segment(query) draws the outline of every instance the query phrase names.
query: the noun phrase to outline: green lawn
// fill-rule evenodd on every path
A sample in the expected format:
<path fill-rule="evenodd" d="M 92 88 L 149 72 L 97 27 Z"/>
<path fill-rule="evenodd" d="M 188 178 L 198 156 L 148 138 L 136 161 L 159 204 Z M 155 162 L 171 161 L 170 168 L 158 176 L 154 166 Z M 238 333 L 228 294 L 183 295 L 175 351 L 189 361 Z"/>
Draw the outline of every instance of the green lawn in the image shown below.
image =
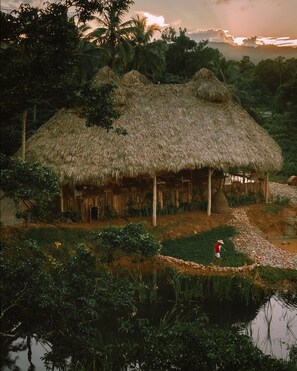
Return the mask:
<path fill-rule="evenodd" d="M 215 228 L 209 231 L 188 237 L 182 237 L 177 239 L 164 241 L 162 244 L 161 254 L 206 265 L 210 265 L 212 263 L 217 263 L 214 257 L 214 251 L 213 246 L 218 239 L 222 239 L 224 242 L 224 248 L 221 252 L 220 266 L 233 266 L 231 267 L 241 266 L 247 263 L 251 263 L 251 260 L 244 254 L 237 252 L 230 238 L 236 235 L 236 229 L 230 226 L 220 226 L 222 227 Z"/>

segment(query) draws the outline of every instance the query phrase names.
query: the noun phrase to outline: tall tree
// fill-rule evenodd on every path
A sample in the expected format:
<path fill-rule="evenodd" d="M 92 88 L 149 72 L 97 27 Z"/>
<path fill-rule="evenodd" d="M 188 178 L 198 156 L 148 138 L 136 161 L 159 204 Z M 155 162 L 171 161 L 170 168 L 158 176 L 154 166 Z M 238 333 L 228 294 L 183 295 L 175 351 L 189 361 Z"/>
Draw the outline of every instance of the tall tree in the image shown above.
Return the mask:
<path fill-rule="evenodd" d="M 133 55 L 131 63 L 127 65 L 129 70 L 134 69 L 154 79 L 160 77 L 164 70 L 165 66 L 165 54 L 164 43 L 157 41 L 152 41 L 155 32 L 161 32 L 161 28 L 156 24 L 152 24 L 148 25 L 147 21 L 147 17 L 142 17 L 138 15 L 130 21 L 132 26 L 129 38 L 133 48 Z"/>
<path fill-rule="evenodd" d="M 130 6 L 135 1 L 131 0 L 107 0 L 104 6 L 102 13 L 99 17 L 95 18 L 99 27 L 89 34 L 89 40 L 102 47 L 105 52 L 105 61 L 107 65 L 114 69 L 117 67 L 117 62 L 126 63 L 130 60 L 131 50 L 131 46 L 129 42 L 129 35 L 131 31 L 131 21 L 123 22 L 123 19 Z"/>
<path fill-rule="evenodd" d="M 58 107 L 69 99 L 69 94 L 73 91 L 72 86 L 76 81 L 77 61 L 74 57 L 74 52 L 79 41 L 77 27 L 68 19 L 66 6 L 59 3 L 52 3 L 43 9 L 35 8 L 27 4 L 22 4 L 19 9 L 7 15 L 1 15 L 4 32 L 1 41 L 5 42 L 6 48 L 1 50 L 1 68 L 0 75 L 1 91 L 0 100 L 1 110 L 4 116 L 10 116 L 11 112 L 22 114 L 23 136 L 23 158 L 25 153 L 24 146 L 27 114 L 28 110 L 37 105 L 46 105 L 50 107 Z"/>

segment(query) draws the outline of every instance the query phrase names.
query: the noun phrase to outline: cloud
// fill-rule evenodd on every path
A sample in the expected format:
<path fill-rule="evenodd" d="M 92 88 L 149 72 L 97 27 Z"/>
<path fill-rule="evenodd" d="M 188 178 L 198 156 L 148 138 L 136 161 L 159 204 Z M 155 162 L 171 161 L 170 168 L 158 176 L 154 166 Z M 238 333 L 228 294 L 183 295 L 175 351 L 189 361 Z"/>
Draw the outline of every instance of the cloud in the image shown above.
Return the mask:
<path fill-rule="evenodd" d="M 279 47 L 284 47 L 286 46 L 293 47 L 297 48 L 297 39 L 293 39 L 289 37 L 277 37 L 279 38 L 271 37 L 267 37 L 259 36 L 258 38 L 257 36 L 257 41 L 258 45 L 275 45 Z"/>
<path fill-rule="evenodd" d="M 166 24 L 164 16 L 160 15 L 158 16 L 145 11 L 137 11 L 136 13 L 147 18 L 147 23 L 148 25 L 155 24 L 159 25 L 162 28 L 168 26 L 167 22 Z"/>
<path fill-rule="evenodd" d="M 233 36 L 229 34 L 227 30 L 217 29 L 209 29 L 207 30 L 200 30 L 192 31 L 188 33 L 189 37 L 193 39 L 198 42 L 206 39 L 210 41 L 211 42 L 217 42 L 228 43 L 234 45 L 235 45 L 234 37 Z"/>
<path fill-rule="evenodd" d="M 280 47 L 289 46 L 293 47 L 297 47 L 297 39 L 293 39 L 289 37 L 269 37 L 259 36 L 245 37 L 247 36 L 239 37 L 235 37 L 226 30 L 218 29 L 208 29 L 206 30 L 199 30 L 188 32 L 188 36 L 198 42 L 206 39 L 210 42 L 217 42 L 226 43 L 230 44 L 234 46 L 239 45 L 249 47 L 257 47 L 261 45 L 274 45 Z"/>
<path fill-rule="evenodd" d="M 254 36 L 249 38 L 245 38 L 242 40 L 242 44 L 243 46 L 256 47 L 258 45 L 257 40 L 257 36 Z"/>

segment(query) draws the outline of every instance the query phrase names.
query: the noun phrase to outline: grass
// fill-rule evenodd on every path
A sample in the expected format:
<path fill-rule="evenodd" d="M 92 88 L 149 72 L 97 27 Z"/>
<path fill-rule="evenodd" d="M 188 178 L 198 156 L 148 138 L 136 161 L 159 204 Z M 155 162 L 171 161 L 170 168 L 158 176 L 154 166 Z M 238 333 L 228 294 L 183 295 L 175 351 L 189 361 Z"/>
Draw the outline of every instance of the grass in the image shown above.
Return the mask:
<path fill-rule="evenodd" d="M 57 241 L 61 242 L 61 245 L 63 248 L 70 249 L 82 243 L 87 245 L 91 245 L 91 234 L 89 230 L 86 230 L 74 228 L 59 228 L 43 227 L 38 228 L 31 228 L 27 230 L 23 237 L 25 240 L 29 239 L 36 240 L 39 246 L 46 248 L 54 247 L 54 243 Z"/>
<path fill-rule="evenodd" d="M 251 263 L 251 260 L 244 254 L 237 252 L 230 238 L 236 235 L 236 228 L 229 226 L 220 226 L 209 231 L 188 237 L 182 237 L 177 239 L 164 241 L 162 245 L 161 254 L 206 265 L 209 265 L 215 261 L 213 246 L 218 239 L 224 240 L 224 248 L 221 252 L 220 266 L 229 266 L 233 267 L 240 266 Z"/>
<path fill-rule="evenodd" d="M 262 279 L 270 283 L 271 284 L 277 284 L 284 281 L 289 281 L 294 282 L 297 286 L 297 271 L 293 269 L 288 269 L 276 268 L 268 267 L 260 266 L 262 267 L 257 267 L 256 272 L 260 277 Z"/>

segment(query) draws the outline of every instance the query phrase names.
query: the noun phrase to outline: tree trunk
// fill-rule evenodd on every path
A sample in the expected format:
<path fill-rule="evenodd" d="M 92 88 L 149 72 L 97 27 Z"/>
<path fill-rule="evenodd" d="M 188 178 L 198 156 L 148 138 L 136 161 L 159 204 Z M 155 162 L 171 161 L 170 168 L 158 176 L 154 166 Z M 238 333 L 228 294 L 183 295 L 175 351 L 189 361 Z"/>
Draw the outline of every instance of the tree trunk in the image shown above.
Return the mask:
<path fill-rule="evenodd" d="M 21 149 L 22 159 L 25 160 L 26 152 L 26 135 L 27 117 L 27 110 L 24 110 L 22 116 L 22 136 Z"/>
<path fill-rule="evenodd" d="M 64 211 L 64 196 L 63 191 L 63 187 L 61 184 L 60 191 L 60 210 L 62 214 Z"/>

